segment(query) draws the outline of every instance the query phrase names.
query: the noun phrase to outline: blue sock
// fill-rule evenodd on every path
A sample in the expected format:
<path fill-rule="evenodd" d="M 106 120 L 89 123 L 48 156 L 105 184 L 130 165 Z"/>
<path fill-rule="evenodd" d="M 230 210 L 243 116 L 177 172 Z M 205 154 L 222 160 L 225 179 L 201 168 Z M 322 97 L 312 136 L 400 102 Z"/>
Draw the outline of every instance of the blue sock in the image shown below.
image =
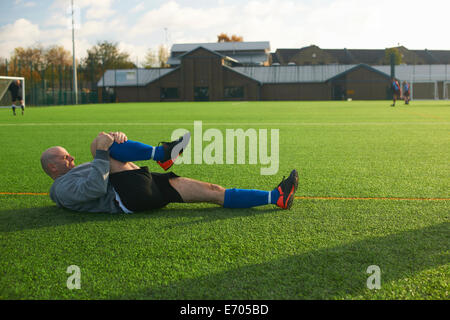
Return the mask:
<path fill-rule="evenodd" d="M 164 156 L 164 151 L 163 146 L 154 147 L 137 141 L 128 140 L 126 142 L 119 144 L 115 142 L 112 145 L 109 150 L 112 158 L 122 162 L 137 161 L 147 160 L 152 159 L 156 161 L 163 160 Z"/>
<path fill-rule="evenodd" d="M 223 207 L 228 208 L 247 208 L 264 205 L 271 204 L 276 204 L 279 196 L 279 192 L 276 188 L 272 191 L 266 191 L 250 189 L 237 189 L 233 188 L 231 189 L 226 189 L 225 192 L 224 204 Z"/>
<path fill-rule="evenodd" d="M 280 195 L 280 194 L 277 188 L 275 188 L 275 189 L 271 191 L 271 204 L 276 204 Z"/>

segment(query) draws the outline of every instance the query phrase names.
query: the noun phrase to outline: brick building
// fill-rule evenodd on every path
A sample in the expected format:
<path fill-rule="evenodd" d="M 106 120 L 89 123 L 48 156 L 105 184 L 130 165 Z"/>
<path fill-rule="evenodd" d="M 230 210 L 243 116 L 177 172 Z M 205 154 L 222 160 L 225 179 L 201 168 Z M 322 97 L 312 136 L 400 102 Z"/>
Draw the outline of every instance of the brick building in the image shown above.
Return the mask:
<path fill-rule="evenodd" d="M 192 50 L 175 55 L 177 62 L 169 68 L 114 70 L 108 70 L 98 83 L 100 97 L 108 95 L 114 97 L 113 101 L 121 102 L 148 101 L 223 101 L 246 100 L 250 101 L 263 100 L 340 100 L 350 98 L 354 99 L 375 100 L 391 99 L 390 81 L 391 77 L 390 65 L 371 65 L 367 63 L 347 64 L 336 62 L 348 57 L 347 53 L 337 58 L 337 54 L 312 46 L 293 54 L 279 65 L 265 66 L 260 61 L 256 64 L 245 63 L 229 56 L 198 45 Z M 396 67 L 396 77 L 400 80 L 406 80 L 412 83 L 414 99 L 429 99 L 448 98 L 450 83 L 450 64 L 430 64 L 428 65 L 401 65 Z M 365 55 L 360 51 L 360 56 L 353 52 L 352 55 L 373 63 L 380 62 L 373 53 Z M 304 65 L 284 64 L 294 58 L 301 61 Z M 313 63 L 320 60 L 325 63 Z"/>

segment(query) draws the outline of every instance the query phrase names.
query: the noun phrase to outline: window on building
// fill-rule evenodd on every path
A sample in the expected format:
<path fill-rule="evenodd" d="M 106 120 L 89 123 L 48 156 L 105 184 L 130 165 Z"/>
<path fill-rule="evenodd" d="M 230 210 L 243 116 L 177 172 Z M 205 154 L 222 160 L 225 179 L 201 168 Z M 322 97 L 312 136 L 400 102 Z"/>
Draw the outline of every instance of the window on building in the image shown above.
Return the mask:
<path fill-rule="evenodd" d="M 161 99 L 178 99 L 179 97 L 178 88 L 176 87 L 170 87 L 168 88 L 161 88 L 161 90 L 160 95 Z"/>
<path fill-rule="evenodd" d="M 135 81 L 136 81 L 136 70 L 128 71 L 118 70 L 113 71 L 115 72 L 114 76 L 116 81 L 118 82 Z"/>
<path fill-rule="evenodd" d="M 240 86 L 236 87 L 225 87 L 224 90 L 224 98 L 244 98 L 244 87 Z"/>
<path fill-rule="evenodd" d="M 207 87 L 195 87 L 194 90 L 194 100 L 197 101 L 208 101 L 209 99 L 209 88 Z"/>

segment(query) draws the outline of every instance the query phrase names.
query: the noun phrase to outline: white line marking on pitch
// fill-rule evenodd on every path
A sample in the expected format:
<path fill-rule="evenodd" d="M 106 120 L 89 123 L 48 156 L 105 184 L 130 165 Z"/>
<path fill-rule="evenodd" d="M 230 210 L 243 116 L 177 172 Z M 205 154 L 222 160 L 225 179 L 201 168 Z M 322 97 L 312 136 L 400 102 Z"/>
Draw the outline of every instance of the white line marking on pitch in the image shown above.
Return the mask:
<path fill-rule="evenodd" d="M 204 126 L 257 126 L 259 127 L 264 126 L 276 126 L 280 127 L 285 126 L 347 126 L 384 125 L 450 125 L 450 122 L 344 122 L 346 123 L 332 122 L 314 123 L 300 122 L 292 123 L 294 122 L 266 123 L 243 123 L 239 122 L 229 123 L 203 122 Z M 0 123 L 0 126 L 6 127 L 9 126 L 109 126 L 107 127 L 114 126 L 192 126 L 194 122 L 165 123 L 166 122 L 138 123 L 133 122 L 127 123 L 113 123 L 109 122 L 101 123 L 90 123 L 68 122 L 66 123 Z"/>

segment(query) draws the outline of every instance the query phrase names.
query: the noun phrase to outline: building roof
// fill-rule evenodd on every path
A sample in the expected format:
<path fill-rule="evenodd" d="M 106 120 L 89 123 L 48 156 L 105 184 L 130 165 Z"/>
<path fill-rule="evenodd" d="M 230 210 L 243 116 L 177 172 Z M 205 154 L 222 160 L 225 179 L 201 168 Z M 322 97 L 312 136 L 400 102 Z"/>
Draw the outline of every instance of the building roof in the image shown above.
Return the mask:
<path fill-rule="evenodd" d="M 354 64 L 359 63 L 348 49 L 344 48 L 345 49 L 326 49 L 325 51 L 333 57 L 335 58 L 335 62 L 339 62 L 341 64 Z"/>
<path fill-rule="evenodd" d="M 209 43 L 198 43 L 178 44 L 174 44 L 171 49 L 171 55 L 169 58 L 167 63 L 172 66 L 180 64 L 180 58 L 187 53 L 193 51 L 199 47 L 203 47 L 207 50 L 218 53 L 231 59 L 234 63 L 261 65 L 269 60 L 270 52 L 270 43 L 266 41 L 262 42 L 231 42 Z"/>
<path fill-rule="evenodd" d="M 97 85 L 100 87 L 128 86 L 144 86 L 151 82 L 156 80 L 174 70 L 176 68 L 154 68 L 150 69 L 129 69 L 111 70 L 107 70 L 103 76 L 98 82 Z"/>
<path fill-rule="evenodd" d="M 233 70 L 256 80 L 262 83 L 305 83 L 324 82 L 348 72 L 357 67 L 364 67 L 383 74 L 386 78 L 390 78 L 390 66 L 386 65 L 370 66 L 363 64 L 341 65 L 321 65 L 299 66 L 279 66 L 261 67 L 257 66 L 237 67 L 232 68 Z M 411 82 L 449 81 L 450 81 L 450 64 L 448 65 L 400 65 L 395 67 L 395 77 L 401 81 L 405 80 Z"/>
<path fill-rule="evenodd" d="M 318 64 L 357 64 L 361 63 L 371 65 L 380 65 L 384 63 L 385 57 L 385 49 L 322 49 L 314 45 L 310 45 L 312 46 L 301 48 L 277 49 L 275 53 L 272 54 L 272 61 L 276 63 L 284 64 L 286 65 L 301 54 L 304 50 L 312 48 L 327 54 L 327 61 L 318 61 Z M 397 49 L 398 49 L 403 58 L 403 62 L 407 64 L 450 64 L 450 50 L 410 50 L 400 45 Z"/>
<path fill-rule="evenodd" d="M 290 60 L 292 56 L 299 52 L 299 49 L 277 49 L 275 53 L 272 54 L 272 63 L 274 63 L 287 64 Z"/>
<path fill-rule="evenodd" d="M 343 49 L 347 51 L 346 52 L 347 56 L 349 56 L 351 60 L 352 58 L 353 63 L 362 63 L 372 65 L 381 64 L 385 57 L 385 51 L 383 48 L 382 50 L 378 49 Z M 337 62 L 341 63 L 340 61 Z M 325 51 L 327 51 L 326 48 Z"/>
<path fill-rule="evenodd" d="M 363 68 L 372 72 L 377 73 L 385 78 L 387 79 L 385 80 L 390 80 L 391 78 L 390 74 L 388 72 L 390 72 L 390 68 L 389 66 L 389 71 L 387 72 L 381 71 L 370 66 L 366 64 L 359 64 L 341 73 L 339 73 L 332 77 L 326 80 L 327 81 L 332 81 L 341 77 L 349 73 L 350 73 L 359 68 Z"/>
<path fill-rule="evenodd" d="M 219 52 L 226 51 L 257 51 L 261 50 L 263 51 L 270 50 L 270 42 L 266 41 L 262 41 L 260 42 L 227 42 L 205 43 L 194 43 L 174 44 L 171 49 L 171 53 L 187 52 L 192 50 L 200 46 L 210 50 Z"/>
<path fill-rule="evenodd" d="M 426 50 L 441 64 L 450 64 L 450 51 L 442 50 L 434 50 L 430 51 Z"/>
<path fill-rule="evenodd" d="M 260 67 L 255 67 L 251 66 L 245 67 L 234 67 L 233 70 L 239 73 L 246 75 L 251 78 L 255 79 L 262 83 L 297 83 L 324 82 L 330 78 L 331 78 L 354 67 L 356 65 L 315 65 L 313 66 L 282 66 Z"/>
<path fill-rule="evenodd" d="M 268 60 L 268 56 L 264 54 L 254 54 L 250 55 L 241 53 L 243 54 L 230 55 L 230 59 L 231 58 L 242 64 L 249 64 L 260 65 L 267 61 Z"/>

